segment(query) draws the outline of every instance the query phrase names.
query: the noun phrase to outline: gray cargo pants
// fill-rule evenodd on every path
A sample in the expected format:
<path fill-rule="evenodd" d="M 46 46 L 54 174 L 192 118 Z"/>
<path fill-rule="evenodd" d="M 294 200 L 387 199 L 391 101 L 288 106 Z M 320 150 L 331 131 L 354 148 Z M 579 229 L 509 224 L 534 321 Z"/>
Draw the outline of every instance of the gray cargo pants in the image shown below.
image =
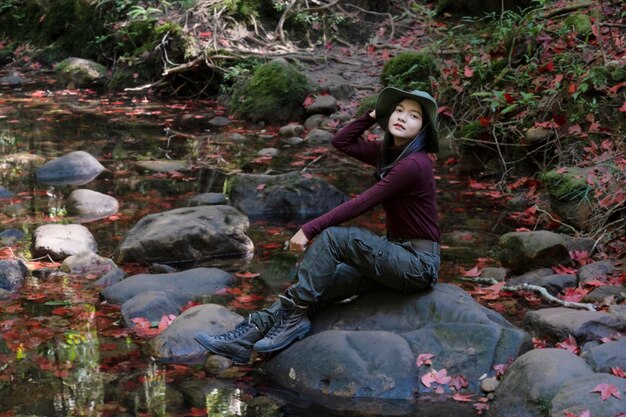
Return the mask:
<path fill-rule="evenodd" d="M 298 282 L 287 289 L 286 293 L 299 305 L 308 305 L 313 312 L 325 306 L 351 297 L 387 287 L 404 292 L 411 292 L 427 289 L 436 283 L 440 262 L 440 255 L 415 249 L 410 242 L 398 243 L 359 227 L 331 227 L 320 233 L 305 253 L 297 272 Z M 269 307 L 251 314 L 250 319 L 264 335 L 273 325 L 281 303 L 277 300 Z"/>

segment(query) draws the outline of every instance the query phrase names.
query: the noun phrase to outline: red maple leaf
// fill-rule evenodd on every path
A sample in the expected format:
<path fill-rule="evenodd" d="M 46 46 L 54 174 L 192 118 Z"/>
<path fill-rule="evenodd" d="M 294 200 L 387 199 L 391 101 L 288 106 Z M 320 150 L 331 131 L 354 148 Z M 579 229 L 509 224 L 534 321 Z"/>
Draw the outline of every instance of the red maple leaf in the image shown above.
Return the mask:
<path fill-rule="evenodd" d="M 575 287 L 577 288 L 568 288 L 565 290 L 563 295 L 558 298 L 560 298 L 565 301 L 572 302 L 580 302 L 585 295 L 587 295 L 587 291 L 579 287 Z"/>
<path fill-rule="evenodd" d="M 584 285 L 594 287 L 598 287 L 605 286 L 608 284 L 605 282 L 603 282 L 597 279 L 595 279 L 590 281 L 584 282 Z"/>
<path fill-rule="evenodd" d="M 533 346 L 535 349 L 539 349 L 546 348 L 547 346 L 546 340 L 535 338 L 532 339 Z"/>
<path fill-rule="evenodd" d="M 175 315 L 171 314 L 167 315 L 163 315 L 157 327 L 159 331 L 162 331 L 166 329 L 173 321 L 176 317 Z"/>
<path fill-rule="evenodd" d="M 556 265 L 558 266 L 553 266 L 551 267 L 555 274 L 576 274 L 576 269 L 561 265 Z"/>
<path fill-rule="evenodd" d="M 428 365 L 432 365 L 431 359 L 434 358 L 434 355 L 430 353 L 425 353 L 418 355 L 416 362 L 416 366 Z"/>
<path fill-rule="evenodd" d="M 626 378 L 626 373 L 620 368 L 622 367 L 611 367 L 611 373 L 614 375 L 622 378 Z"/>
<path fill-rule="evenodd" d="M 574 414 L 567 411 L 565 417 L 591 417 L 590 411 L 587 409 L 580 414 L 580 416 Z"/>
<path fill-rule="evenodd" d="M 610 88 L 609 87 L 608 93 L 611 94 L 616 94 L 621 88 L 626 86 L 626 81 L 625 81 L 617 84 Z"/>
<path fill-rule="evenodd" d="M 468 383 L 466 379 L 463 375 L 455 375 L 457 376 L 453 376 L 451 381 L 449 385 L 451 386 L 449 387 L 454 387 L 456 391 L 460 391 L 463 388 L 467 387 Z"/>
<path fill-rule="evenodd" d="M 261 273 L 255 273 L 247 271 L 245 272 L 236 272 L 235 275 L 236 276 L 240 278 L 255 278 L 261 275 L 259 274 Z"/>
<path fill-rule="evenodd" d="M 497 365 L 493 365 L 493 369 L 497 372 L 496 373 L 497 376 L 501 376 L 505 374 L 505 373 L 508 368 L 509 364 L 495 364 Z"/>
<path fill-rule="evenodd" d="M 465 394 L 455 393 L 452 398 L 456 401 L 463 402 L 469 402 L 473 400 L 470 398 L 474 395 L 470 394 Z"/>
<path fill-rule="evenodd" d="M 567 350 L 577 355 L 580 350 L 580 349 L 575 338 L 571 335 L 569 335 L 568 339 L 565 340 L 556 344 L 555 347 Z"/>
<path fill-rule="evenodd" d="M 249 303 L 263 299 L 263 297 L 258 295 L 245 294 L 240 296 L 238 296 L 235 300 L 239 303 Z"/>
<path fill-rule="evenodd" d="M 310 106 L 315 100 L 315 98 L 310 95 L 307 95 L 303 103 L 303 107 L 306 108 Z"/>
<path fill-rule="evenodd" d="M 422 382 L 426 387 L 431 388 L 432 383 L 435 382 L 442 385 L 448 384 L 452 381 L 451 377 L 447 375 L 447 369 L 442 369 L 438 371 L 433 368 L 431 371 L 423 375 L 421 379 Z"/>
<path fill-rule="evenodd" d="M 598 384 L 591 392 L 599 392 L 601 395 L 601 400 L 606 401 L 610 396 L 614 396 L 616 398 L 621 399 L 621 395 L 618 388 L 611 384 L 606 383 L 602 384 Z"/>
<path fill-rule="evenodd" d="M 470 188 L 475 189 L 480 189 L 480 190 L 489 188 L 489 186 L 485 184 L 475 180 L 471 179 L 469 179 L 469 184 Z"/>
<path fill-rule="evenodd" d="M 477 268 L 479 267 L 476 266 L 469 270 L 467 270 L 467 271 L 462 268 L 460 268 L 461 272 L 462 275 L 466 277 L 477 277 L 481 275 L 482 271 Z"/>

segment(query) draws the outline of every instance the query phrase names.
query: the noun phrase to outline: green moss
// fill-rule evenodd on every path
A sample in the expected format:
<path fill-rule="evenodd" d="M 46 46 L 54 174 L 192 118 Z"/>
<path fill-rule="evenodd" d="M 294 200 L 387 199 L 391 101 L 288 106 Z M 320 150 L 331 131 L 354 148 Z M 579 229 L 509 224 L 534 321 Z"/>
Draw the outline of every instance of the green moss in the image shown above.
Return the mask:
<path fill-rule="evenodd" d="M 552 403 L 552 398 L 542 397 L 538 399 L 536 404 L 537 410 L 540 414 L 538 414 L 542 417 L 548 417 L 551 415 Z"/>
<path fill-rule="evenodd" d="M 154 28 L 154 39 L 150 40 L 154 46 L 166 36 L 169 38 L 169 50 L 168 55 L 171 57 L 169 58 L 179 62 L 191 60 L 199 54 L 193 37 L 186 34 L 181 26 L 172 22 L 166 22 L 166 23 L 159 25 Z"/>
<path fill-rule="evenodd" d="M 611 65 L 613 64 L 607 66 L 610 74 L 610 76 L 613 82 L 617 83 L 621 82 L 626 81 L 626 65 L 620 64 Z"/>
<path fill-rule="evenodd" d="M 381 81 L 384 86 L 393 86 L 398 88 L 411 90 L 415 89 L 430 90 L 430 78 L 439 76 L 440 72 L 432 55 L 426 53 L 408 52 L 404 52 L 392 58 L 386 62 L 381 73 Z"/>
<path fill-rule="evenodd" d="M 587 171 L 584 169 L 576 167 L 569 167 L 564 170 L 560 169 L 556 169 L 544 172 L 540 174 L 540 178 L 544 183 L 550 195 L 557 200 L 566 201 L 578 201 L 583 199 L 589 191 L 589 186 L 586 181 Z"/>
<path fill-rule="evenodd" d="M 73 65 L 71 58 L 62 61 L 58 64 L 56 68 L 57 72 L 64 73 L 71 73 L 71 77 L 77 77 L 81 78 L 90 76 L 90 72 L 95 71 L 103 76 L 106 71 L 105 67 L 97 63 L 93 63 L 93 65 L 88 67 L 84 67 Z"/>
<path fill-rule="evenodd" d="M 587 14 L 580 13 L 576 13 L 571 15 L 566 19 L 565 24 L 573 29 L 577 33 L 581 36 L 587 36 L 592 34 L 592 24 L 590 18 Z"/>
<path fill-rule="evenodd" d="M 284 61 L 277 60 L 259 66 L 255 69 L 249 80 L 243 82 L 234 88 L 232 108 L 232 113 L 239 117 L 255 120 L 268 120 L 285 121 L 294 116 L 296 111 L 302 108 L 302 104 L 307 93 L 311 88 L 305 76 L 293 66 Z"/>

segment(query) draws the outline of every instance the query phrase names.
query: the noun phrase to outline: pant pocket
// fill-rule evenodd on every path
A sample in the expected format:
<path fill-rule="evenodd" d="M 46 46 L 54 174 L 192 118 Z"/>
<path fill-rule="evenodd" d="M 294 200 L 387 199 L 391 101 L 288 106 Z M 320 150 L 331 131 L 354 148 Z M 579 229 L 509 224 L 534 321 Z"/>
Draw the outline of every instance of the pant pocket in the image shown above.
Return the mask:
<path fill-rule="evenodd" d="M 428 289 L 433 285 L 437 278 L 437 268 L 428 261 L 422 257 L 414 256 L 409 263 L 411 269 L 403 273 L 404 281 L 404 292 L 413 292 Z"/>

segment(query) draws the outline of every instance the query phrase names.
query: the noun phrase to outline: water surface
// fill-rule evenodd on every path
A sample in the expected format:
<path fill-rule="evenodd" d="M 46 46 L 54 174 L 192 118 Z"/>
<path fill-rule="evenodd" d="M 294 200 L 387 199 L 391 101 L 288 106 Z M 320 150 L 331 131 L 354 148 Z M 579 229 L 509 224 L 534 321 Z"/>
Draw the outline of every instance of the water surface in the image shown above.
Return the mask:
<path fill-rule="evenodd" d="M 34 174 L 36 164 L 14 162 L 39 157 L 49 160 L 79 149 L 91 153 L 107 170 L 84 187 L 117 197 L 121 207 L 118 215 L 83 223 L 97 239 L 100 256 L 110 257 L 130 228 L 145 215 L 188 205 L 189 198 L 200 193 L 221 192 L 225 172 L 282 172 L 305 168 L 310 174 L 324 176 L 349 195 L 358 192 L 373 182 L 369 169 L 321 146 L 289 145 L 278 138 L 277 127 L 264 127 L 233 120 L 228 126 L 213 126 L 214 118 L 226 116 L 223 107 L 211 100 L 157 100 L 121 94 L 105 94 L 82 90 L 57 90 L 46 79 L 16 87 L 0 86 L 0 184 L 15 195 L 1 200 L 1 229 L 18 229 L 25 233 L 24 243 L 37 226 L 52 222 L 74 222 L 65 212 L 65 199 L 75 187 L 37 184 Z M 239 369 L 227 379 L 213 379 L 197 367 L 155 364 L 141 349 L 144 340 L 119 326 L 119 308 L 101 303 L 97 290 L 90 286 L 94 277 L 61 275 L 47 259 L 31 260 L 27 243 L 1 246 L 4 259 L 15 253 L 29 262 L 34 274 L 17 298 L 1 302 L 0 325 L 0 415 L 20 414 L 45 416 L 195 415 L 242 416 L 264 394 L 284 405 L 287 415 L 410 415 L 414 404 L 355 401 L 345 407 L 353 412 L 326 409 L 323 400 L 304 398 L 267 381 L 247 368 Z M 496 235 L 513 227 L 502 213 L 502 203 L 468 190 L 467 181 L 450 174 L 444 160 L 437 163 L 439 203 L 443 231 L 457 242 L 445 249 L 440 281 L 449 282 L 459 276 L 459 267 L 469 269 L 479 256 L 488 257 Z M 285 250 L 285 243 L 299 227 L 299 221 L 277 222 L 255 221 L 248 232 L 256 247 L 252 262 L 242 271 L 259 277 L 238 276 L 235 291 L 203 301 L 221 303 L 244 315 L 268 302 L 291 282 L 297 257 Z M 383 232 L 381 211 L 374 211 L 353 222 Z M 156 160 L 176 163 L 174 170 L 154 171 L 139 167 L 139 162 Z M 177 386 L 196 383 L 203 392 L 196 398 L 182 398 Z M 280 149 L 280 156 L 272 158 L 260 156 L 257 151 L 270 147 Z M 146 265 L 120 265 L 130 274 L 144 272 Z M 507 312 L 514 322 L 519 310 L 515 305 Z"/>

